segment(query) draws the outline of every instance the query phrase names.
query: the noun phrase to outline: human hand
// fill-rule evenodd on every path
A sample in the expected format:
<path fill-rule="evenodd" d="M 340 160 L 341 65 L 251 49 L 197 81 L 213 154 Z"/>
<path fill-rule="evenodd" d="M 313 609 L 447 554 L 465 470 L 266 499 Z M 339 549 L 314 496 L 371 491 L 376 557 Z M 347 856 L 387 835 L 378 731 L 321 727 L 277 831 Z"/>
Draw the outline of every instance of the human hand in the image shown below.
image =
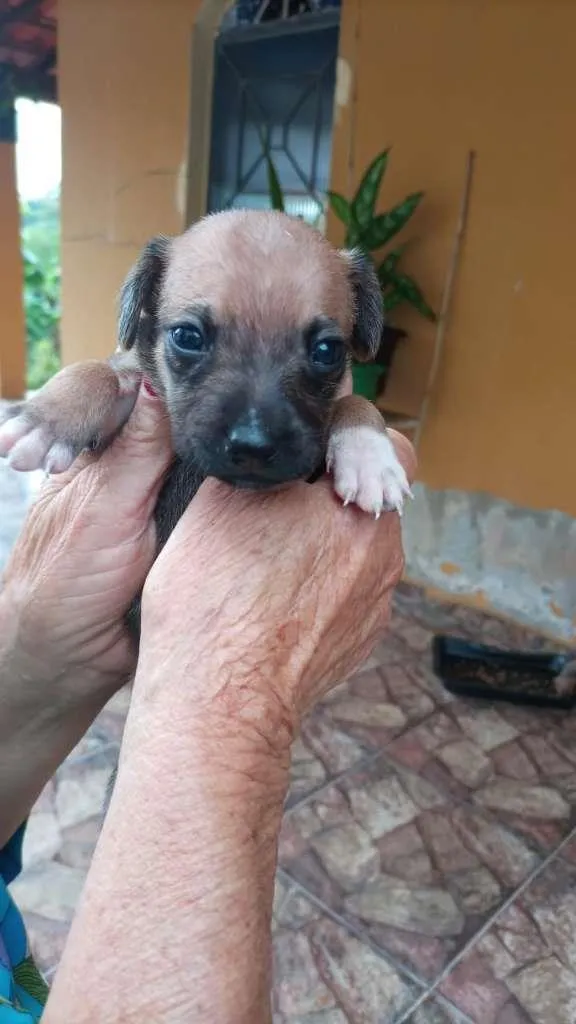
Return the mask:
<path fill-rule="evenodd" d="M 208 480 L 201 488 L 150 571 L 143 594 L 140 654 L 113 798 L 86 885 L 83 898 L 46 1011 L 46 1023 L 72 1016 L 78 1021 L 159 1019 L 233 1022 L 239 1024 L 269 1021 L 270 920 L 278 838 L 288 778 L 290 741 L 301 713 L 362 661 L 387 624 L 392 589 L 400 575 L 403 562 L 398 514 L 390 512 L 378 520 L 339 503 L 328 480 L 313 485 L 297 484 L 283 492 L 250 494 Z M 414 454 L 405 438 L 392 437 L 409 477 L 414 473 Z M 128 965 L 139 985 L 118 987 L 118 962 Z"/>
<path fill-rule="evenodd" d="M 194 704 L 198 718 L 218 728 L 218 723 L 262 715 L 275 731 L 282 722 L 290 734 L 304 712 L 364 660 L 387 626 L 392 592 L 402 573 L 403 559 L 399 516 L 390 512 L 377 521 L 352 507 L 343 508 L 326 479 L 312 485 L 301 483 L 273 493 L 236 491 L 210 480 L 202 486 L 150 572 L 143 593 L 141 650 L 137 686 L 149 697 L 164 691 L 174 716 L 181 700 Z M 392 432 L 393 443 L 410 479 L 415 475 L 415 456 L 407 439 Z"/>
<path fill-rule="evenodd" d="M 155 526 L 151 515 L 163 477 L 172 456 L 168 423 L 163 405 L 142 389 L 128 424 L 110 448 L 99 457 L 83 454 L 68 472 L 48 479 L 27 518 L 4 573 L 4 586 L 0 596 L 1 641 L 6 651 L 9 646 L 12 662 L 24 663 L 27 677 L 55 679 L 73 676 L 79 685 L 85 672 L 92 679 L 105 678 L 111 686 L 120 686 L 133 671 L 136 655 L 124 624 L 125 613 L 143 583 L 155 555 Z"/>

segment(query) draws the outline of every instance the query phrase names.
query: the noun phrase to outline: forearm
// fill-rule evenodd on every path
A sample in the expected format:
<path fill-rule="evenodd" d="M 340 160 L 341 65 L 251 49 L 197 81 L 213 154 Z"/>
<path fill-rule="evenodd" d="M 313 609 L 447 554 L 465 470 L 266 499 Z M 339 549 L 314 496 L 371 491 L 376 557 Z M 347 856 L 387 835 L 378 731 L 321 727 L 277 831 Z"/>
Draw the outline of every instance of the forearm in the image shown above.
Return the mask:
<path fill-rule="evenodd" d="M 201 722 L 191 695 L 171 692 L 165 692 L 142 707 L 136 700 L 129 714 L 120 769 L 111 807 L 87 881 L 86 888 L 44 1018 L 46 1024 L 72 1019 L 78 1024 L 128 1024 L 150 1019 L 181 1024 L 189 1021 L 228 1024 L 263 1024 L 270 1020 L 270 924 L 278 835 L 288 778 L 289 742 L 283 721 L 276 725 L 266 703 L 215 719 L 203 715 Z M 205 693 L 201 679 L 189 689 Z"/>
<path fill-rule="evenodd" d="M 24 648 L 20 642 L 17 609 L 3 592 L 0 596 L 0 848 L 4 845 L 26 817 L 42 789 L 57 768 L 78 742 L 121 681 L 83 671 L 69 674 L 43 661 L 42 652 Z"/>

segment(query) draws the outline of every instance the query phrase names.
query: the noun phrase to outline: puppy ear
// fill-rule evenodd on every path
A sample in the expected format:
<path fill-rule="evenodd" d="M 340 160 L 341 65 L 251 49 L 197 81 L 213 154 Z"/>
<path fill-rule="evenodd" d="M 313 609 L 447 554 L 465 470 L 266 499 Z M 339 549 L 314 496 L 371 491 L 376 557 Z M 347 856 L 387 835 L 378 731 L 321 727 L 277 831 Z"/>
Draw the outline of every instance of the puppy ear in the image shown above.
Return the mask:
<path fill-rule="evenodd" d="M 144 318 L 155 316 L 162 278 L 166 267 L 170 241 L 167 236 L 157 236 L 146 245 L 135 264 L 129 272 L 120 292 L 118 328 L 118 339 L 121 347 L 127 350 L 133 346 L 138 336 Z"/>
<path fill-rule="evenodd" d="M 369 256 L 359 249 L 342 250 L 341 254 L 347 264 L 353 293 L 354 309 L 354 318 L 351 342 L 354 355 L 361 360 L 368 361 L 376 356 L 378 351 L 385 321 L 382 291 L 373 262 Z"/>

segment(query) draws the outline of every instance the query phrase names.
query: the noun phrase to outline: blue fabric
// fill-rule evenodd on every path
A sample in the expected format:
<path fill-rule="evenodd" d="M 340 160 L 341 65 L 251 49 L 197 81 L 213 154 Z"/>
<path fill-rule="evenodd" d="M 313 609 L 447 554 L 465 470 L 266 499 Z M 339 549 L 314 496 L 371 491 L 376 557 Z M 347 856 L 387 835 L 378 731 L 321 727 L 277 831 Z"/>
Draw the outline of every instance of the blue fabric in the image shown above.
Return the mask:
<path fill-rule="evenodd" d="M 22 848 L 26 825 L 24 822 L 0 853 L 0 876 L 6 885 L 9 885 L 17 876 L 20 872 L 22 867 Z"/>
<path fill-rule="evenodd" d="M 27 938 L 22 918 L 8 891 L 8 886 L 20 873 L 22 861 L 22 846 L 25 829 L 24 823 L 0 853 L 0 1024 L 38 1024 L 45 1006 L 48 990 L 29 953 Z"/>

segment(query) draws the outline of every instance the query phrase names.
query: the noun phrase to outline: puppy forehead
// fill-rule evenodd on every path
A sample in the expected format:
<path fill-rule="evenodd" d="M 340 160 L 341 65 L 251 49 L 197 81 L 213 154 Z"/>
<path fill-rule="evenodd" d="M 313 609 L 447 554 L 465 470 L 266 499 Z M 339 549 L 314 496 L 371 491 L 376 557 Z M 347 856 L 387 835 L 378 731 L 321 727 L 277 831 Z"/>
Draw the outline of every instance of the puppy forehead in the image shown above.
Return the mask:
<path fill-rule="evenodd" d="M 348 333 L 352 322 L 353 298 L 345 261 L 319 233 L 305 224 L 282 214 L 247 211 L 232 211 L 205 218 L 173 241 L 162 290 L 159 313 L 168 319 L 176 317 L 194 303 L 208 304 L 218 322 L 236 321 L 267 331 L 292 329 L 305 326 L 320 315 L 332 318 Z"/>

